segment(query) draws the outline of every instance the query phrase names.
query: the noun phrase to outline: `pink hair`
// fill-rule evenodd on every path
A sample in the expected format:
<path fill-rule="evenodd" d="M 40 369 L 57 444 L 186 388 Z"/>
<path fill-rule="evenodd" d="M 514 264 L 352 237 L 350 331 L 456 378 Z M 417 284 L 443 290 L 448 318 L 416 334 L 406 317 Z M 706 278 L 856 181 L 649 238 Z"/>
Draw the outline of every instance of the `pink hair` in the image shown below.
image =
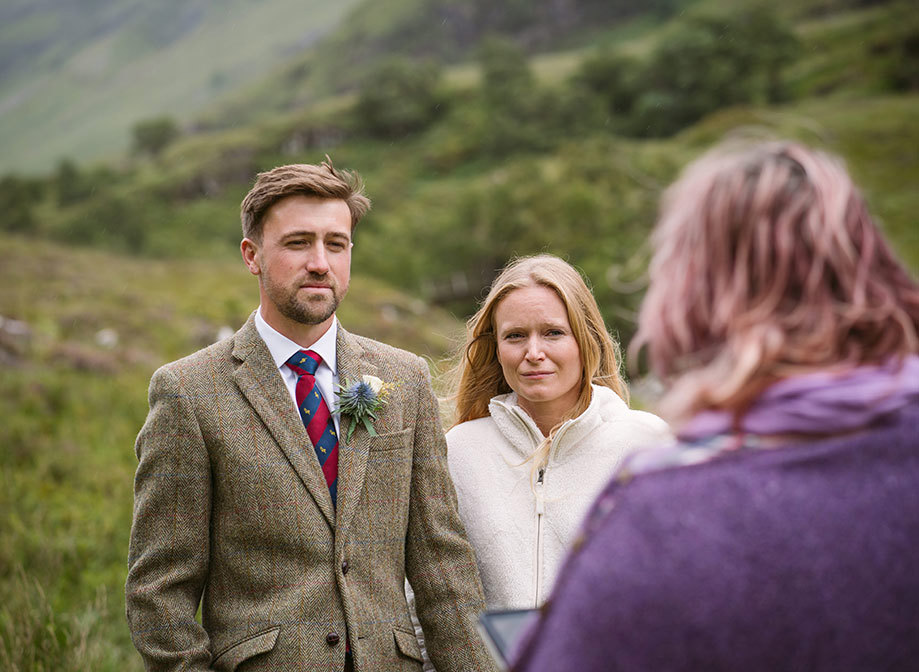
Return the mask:
<path fill-rule="evenodd" d="M 646 346 L 651 371 L 673 384 L 663 403 L 665 412 L 677 420 L 705 408 L 727 410 L 739 415 L 768 384 L 794 374 L 819 369 L 852 367 L 916 353 L 919 347 L 919 286 L 895 257 L 868 212 L 865 203 L 839 159 L 794 143 L 768 143 L 741 151 L 715 151 L 692 164 L 664 196 L 661 215 L 653 237 L 655 252 L 650 265 L 650 287 L 643 303 L 632 353 Z"/>

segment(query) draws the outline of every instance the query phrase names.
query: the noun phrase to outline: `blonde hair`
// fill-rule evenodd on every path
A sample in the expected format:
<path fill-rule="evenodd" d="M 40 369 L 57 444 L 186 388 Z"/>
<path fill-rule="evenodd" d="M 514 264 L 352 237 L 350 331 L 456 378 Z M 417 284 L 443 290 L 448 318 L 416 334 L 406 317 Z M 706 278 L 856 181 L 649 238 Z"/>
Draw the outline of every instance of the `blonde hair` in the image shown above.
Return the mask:
<path fill-rule="evenodd" d="M 494 317 L 497 306 L 511 291 L 527 287 L 545 287 L 555 292 L 565 306 L 572 332 L 579 346 L 582 374 L 579 396 L 574 406 L 549 433 L 532 457 L 534 472 L 545 465 L 555 432 L 564 421 L 578 416 L 586 410 L 591 400 L 591 383 L 608 387 L 628 403 L 628 390 L 619 373 L 620 363 L 618 346 L 607 331 L 595 299 L 581 275 L 571 265 L 554 255 L 544 254 L 518 258 L 509 263 L 496 278 L 480 308 L 467 322 L 465 343 L 453 375 L 455 380 L 456 424 L 488 416 L 491 397 L 511 392 L 498 361 Z"/>
<path fill-rule="evenodd" d="M 818 369 L 851 367 L 915 353 L 919 344 L 919 287 L 892 253 L 840 160 L 796 143 L 779 142 L 748 147 L 720 149 L 691 164 L 664 196 L 660 218 L 653 236 L 655 250 L 650 266 L 650 286 L 640 311 L 639 328 L 630 350 L 646 349 L 651 370 L 672 385 L 661 406 L 672 419 L 683 419 L 702 409 L 726 410 L 739 417 L 766 386 L 785 377 Z"/>

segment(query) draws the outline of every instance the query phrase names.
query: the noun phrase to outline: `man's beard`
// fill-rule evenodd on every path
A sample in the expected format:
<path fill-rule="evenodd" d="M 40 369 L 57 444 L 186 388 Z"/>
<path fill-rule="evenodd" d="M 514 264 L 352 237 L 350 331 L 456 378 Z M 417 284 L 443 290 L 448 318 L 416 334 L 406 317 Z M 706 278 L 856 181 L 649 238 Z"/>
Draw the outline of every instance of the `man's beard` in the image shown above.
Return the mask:
<path fill-rule="evenodd" d="M 304 325 L 314 325 L 323 323 L 334 314 L 344 294 L 339 288 L 332 277 L 328 275 L 323 276 L 311 275 L 308 280 L 321 283 L 328 284 L 331 290 L 331 296 L 327 298 L 323 296 L 315 296 L 305 299 L 299 297 L 299 286 L 292 291 L 288 288 L 275 285 L 270 278 L 266 278 L 266 291 L 279 312 L 286 318 Z"/>
<path fill-rule="evenodd" d="M 315 325 L 324 322 L 334 314 L 340 302 L 339 296 L 333 292 L 331 299 L 327 300 L 300 301 L 295 294 L 287 296 L 287 302 L 278 306 L 279 311 L 288 319 L 307 325 Z"/>

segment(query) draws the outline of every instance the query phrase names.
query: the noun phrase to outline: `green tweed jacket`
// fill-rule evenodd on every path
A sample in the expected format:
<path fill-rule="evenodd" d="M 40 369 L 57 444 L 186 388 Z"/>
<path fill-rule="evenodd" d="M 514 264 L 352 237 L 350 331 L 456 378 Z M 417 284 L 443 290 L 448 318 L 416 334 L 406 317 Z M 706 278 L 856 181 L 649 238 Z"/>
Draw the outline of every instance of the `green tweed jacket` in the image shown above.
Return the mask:
<path fill-rule="evenodd" d="M 136 441 L 137 467 L 125 606 L 132 637 L 149 671 L 343 671 L 347 644 L 351 646 L 356 672 L 421 670 L 421 657 L 404 594 L 404 578 L 412 582 L 428 651 L 439 672 L 496 669 L 476 633 L 473 619 L 485 606 L 474 556 L 458 516 L 456 498 L 446 461 L 446 447 L 426 363 L 418 356 L 338 329 L 337 352 L 340 381 L 356 381 L 368 373 L 395 386 L 375 425 L 375 438 L 359 425 L 350 440 L 340 442 L 337 510 L 333 504 L 304 426 L 270 354 L 251 318 L 234 336 L 156 371 L 150 384 L 150 413 Z"/>

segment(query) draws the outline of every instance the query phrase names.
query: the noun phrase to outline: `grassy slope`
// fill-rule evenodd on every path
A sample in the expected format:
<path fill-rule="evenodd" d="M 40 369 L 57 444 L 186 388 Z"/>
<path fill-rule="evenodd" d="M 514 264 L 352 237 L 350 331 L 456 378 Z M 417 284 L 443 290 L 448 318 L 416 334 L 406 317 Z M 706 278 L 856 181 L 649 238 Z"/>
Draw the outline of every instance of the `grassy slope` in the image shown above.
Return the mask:
<path fill-rule="evenodd" d="M 31 172 L 47 170 L 64 155 L 84 160 L 115 156 L 129 147 L 131 126 L 139 120 L 167 114 L 186 122 L 215 97 L 251 81 L 331 29 L 357 0 L 343 0 L 332 3 L 315 0 L 273 0 L 269 3 L 238 3 L 209 7 L 210 16 L 198 28 L 167 47 L 154 48 L 144 43 L 141 27 L 132 23 L 117 31 L 87 42 L 68 57 L 63 67 L 38 68 L 0 85 L 0 173 L 13 170 Z"/>
<path fill-rule="evenodd" d="M 143 262 L 94 252 L 76 251 L 11 237 L 1 237 L 8 259 L 0 268 L 0 316 L 29 324 L 31 338 L 0 340 L 4 374 L 0 380 L 0 474 L 0 508 L 5 522 L 0 530 L 0 669 L 112 670 L 140 670 L 140 662 L 131 647 L 123 617 L 123 588 L 131 513 L 134 437 L 146 414 L 146 386 L 155 367 L 214 341 L 219 327 L 237 328 L 257 302 L 256 283 L 239 261 Z M 452 347 L 461 325 L 445 313 L 434 311 L 377 282 L 357 276 L 339 314 L 346 328 L 438 358 Z M 97 341 L 99 332 L 108 329 L 118 334 L 118 345 L 103 348 Z"/>

